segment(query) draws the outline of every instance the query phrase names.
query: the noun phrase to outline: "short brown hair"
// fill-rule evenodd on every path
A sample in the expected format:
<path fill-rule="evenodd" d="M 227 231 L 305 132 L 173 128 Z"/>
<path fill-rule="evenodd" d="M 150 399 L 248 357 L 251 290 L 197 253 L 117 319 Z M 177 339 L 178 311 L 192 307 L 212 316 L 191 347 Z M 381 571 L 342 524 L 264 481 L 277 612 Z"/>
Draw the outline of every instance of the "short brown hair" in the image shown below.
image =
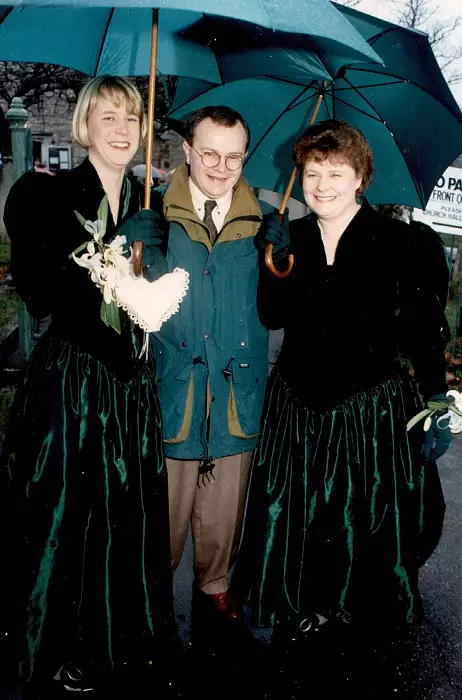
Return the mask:
<path fill-rule="evenodd" d="M 244 129 L 246 136 L 246 153 L 250 145 L 250 130 L 245 120 L 239 112 L 227 106 L 220 105 L 218 106 L 208 106 L 198 109 L 189 116 L 186 123 L 185 139 L 188 144 L 192 145 L 193 140 L 196 128 L 200 123 L 206 119 L 210 119 L 216 124 L 231 128 L 240 123 Z"/>
<path fill-rule="evenodd" d="M 370 184 L 374 170 L 373 157 L 370 146 L 363 133 L 358 129 L 345 121 L 330 119 L 315 124 L 309 127 L 298 140 L 293 149 L 293 157 L 302 179 L 305 163 L 310 160 L 321 162 L 331 157 L 348 162 L 353 168 L 358 176 L 362 176 L 362 181 L 357 193 L 362 194 Z"/>
<path fill-rule="evenodd" d="M 143 138 L 146 134 L 146 119 L 144 111 L 142 97 L 134 85 L 129 81 L 121 77 L 106 75 L 94 77 L 84 85 L 79 94 L 73 117 L 72 128 L 73 137 L 82 147 L 87 148 L 91 145 L 89 141 L 87 124 L 89 115 L 96 105 L 98 97 L 102 96 L 118 106 L 121 99 L 125 100 L 129 110 L 140 119 L 140 133 Z"/>

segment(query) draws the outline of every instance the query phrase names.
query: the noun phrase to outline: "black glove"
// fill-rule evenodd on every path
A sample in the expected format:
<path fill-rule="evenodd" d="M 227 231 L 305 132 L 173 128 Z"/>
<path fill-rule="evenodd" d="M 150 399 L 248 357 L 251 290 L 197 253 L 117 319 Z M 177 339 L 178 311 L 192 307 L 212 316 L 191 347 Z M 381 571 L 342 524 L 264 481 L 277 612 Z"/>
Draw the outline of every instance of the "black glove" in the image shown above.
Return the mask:
<path fill-rule="evenodd" d="M 254 238 L 254 244 L 259 251 L 264 251 L 268 243 L 274 244 L 273 255 L 273 260 L 276 262 L 286 257 L 289 250 L 290 240 L 288 215 L 286 210 L 282 222 L 279 213 L 275 212 L 270 214 L 264 215 L 262 223 L 259 230 Z"/>
<path fill-rule="evenodd" d="M 432 420 L 430 428 L 426 431 L 425 436 L 424 451 L 427 459 L 435 460 L 444 455 L 450 447 L 452 439 L 452 435 L 449 426 L 449 418 L 444 421 L 439 420 L 446 411 L 442 410 L 432 416 Z M 441 394 L 430 397 L 429 401 L 441 401 L 447 398 L 445 394 Z"/>
<path fill-rule="evenodd" d="M 167 265 L 165 259 L 168 241 L 168 236 L 169 224 L 162 215 L 149 209 L 142 209 L 122 224 L 117 233 L 118 234 L 126 237 L 126 244 L 125 249 L 128 251 L 135 241 L 141 241 L 143 244 L 143 250 L 142 265 L 147 268 L 146 278 L 151 282 L 167 272 Z"/>

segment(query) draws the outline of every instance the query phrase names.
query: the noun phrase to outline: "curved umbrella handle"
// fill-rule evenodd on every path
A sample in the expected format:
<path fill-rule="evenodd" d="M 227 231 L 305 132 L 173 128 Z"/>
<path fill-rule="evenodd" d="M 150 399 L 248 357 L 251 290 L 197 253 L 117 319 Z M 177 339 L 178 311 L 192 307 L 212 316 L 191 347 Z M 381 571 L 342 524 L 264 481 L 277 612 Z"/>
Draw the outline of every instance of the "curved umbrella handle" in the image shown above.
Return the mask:
<path fill-rule="evenodd" d="M 284 271 L 280 271 L 274 266 L 272 252 L 275 245 L 269 242 L 265 249 L 265 263 L 268 270 L 275 276 L 279 278 L 284 278 L 288 277 L 292 269 L 294 262 L 294 255 L 290 254 L 288 257 L 288 268 Z M 291 175 L 279 212 L 280 217 L 282 222 L 284 214 L 298 171 L 295 166 Z"/>
<path fill-rule="evenodd" d="M 294 255 L 289 253 L 288 260 L 288 268 L 284 271 L 279 271 L 274 265 L 272 253 L 273 252 L 274 244 L 270 243 L 266 246 L 265 253 L 265 263 L 269 271 L 275 276 L 279 278 L 284 278 L 288 277 L 292 269 L 294 262 Z"/>
<path fill-rule="evenodd" d="M 294 255 L 290 254 L 288 257 L 289 262 L 287 270 L 281 272 L 276 269 L 273 262 L 272 253 L 274 245 L 270 243 L 266 246 L 265 253 L 265 263 L 269 271 L 275 276 L 279 278 L 287 278 L 291 271 L 294 263 Z M 298 169 L 294 166 L 289 182 L 287 186 L 279 212 L 281 219 L 282 220 L 292 190 L 297 176 Z M 312 114 L 310 120 L 309 125 L 312 125 L 316 119 L 327 89 L 328 82 L 323 80 L 322 88 L 319 94 Z"/>
<path fill-rule="evenodd" d="M 142 274 L 142 265 L 143 245 L 142 241 L 134 241 L 132 248 L 132 258 L 133 270 L 136 277 L 140 277 Z"/>

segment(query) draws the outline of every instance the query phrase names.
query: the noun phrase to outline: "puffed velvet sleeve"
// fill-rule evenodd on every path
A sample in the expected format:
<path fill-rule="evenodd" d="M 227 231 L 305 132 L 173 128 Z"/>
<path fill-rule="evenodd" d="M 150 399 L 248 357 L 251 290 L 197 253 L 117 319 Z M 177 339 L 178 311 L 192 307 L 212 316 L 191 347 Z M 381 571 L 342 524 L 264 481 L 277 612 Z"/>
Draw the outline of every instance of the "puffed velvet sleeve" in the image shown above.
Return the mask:
<path fill-rule="evenodd" d="M 12 187 L 5 206 L 4 221 L 11 243 L 11 254 L 10 269 L 18 294 L 25 303 L 30 313 L 37 318 L 58 314 L 67 323 L 66 317 L 73 316 L 75 325 L 79 322 L 85 324 L 86 308 L 101 303 L 101 295 L 85 270 L 77 265 L 68 255 L 86 239 L 86 234 L 80 224 L 74 222 L 75 215 L 67 202 L 69 184 L 56 177 L 41 173 L 26 173 Z"/>
<path fill-rule="evenodd" d="M 398 315 L 400 335 L 400 350 L 411 362 L 424 400 L 447 391 L 445 348 L 450 339 L 450 330 L 445 314 L 449 284 L 449 268 L 444 246 L 439 236 L 430 227 L 414 223 L 406 228 L 406 234 L 403 238 L 404 248 L 403 263 L 399 284 L 399 306 Z"/>
<path fill-rule="evenodd" d="M 289 222 L 290 241 L 289 252 L 294 254 L 295 262 L 291 272 L 287 278 L 279 278 L 272 274 L 265 265 L 264 252 L 259 253 L 259 280 L 257 296 L 258 313 L 261 323 L 269 330 L 277 330 L 290 324 L 294 314 L 297 297 L 296 289 L 297 285 L 298 269 L 300 243 L 303 238 L 305 218 L 294 220 Z M 288 263 L 287 257 L 274 264 L 277 269 L 283 271 L 287 269 Z"/>
<path fill-rule="evenodd" d="M 278 278 L 268 271 L 264 259 L 264 255 L 260 253 L 259 260 L 260 265 L 257 298 L 258 312 L 261 323 L 269 330 L 277 330 L 286 326 L 291 295 L 291 282 L 289 278 Z M 280 269 L 287 267 L 287 260 L 284 260 L 275 266 Z"/>
<path fill-rule="evenodd" d="M 6 202 L 4 214 L 4 223 L 11 242 L 11 252 L 10 269 L 18 293 L 32 315 L 36 317 L 48 316 L 53 310 L 53 303 L 57 293 L 56 278 L 60 262 L 56 259 L 57 251 L 52 242 L 60 223 L 53 216 L 52 203 L 57 194 L 55 179 L 49 175 L 41 173 L 26 173 L 12 187 Z"/>

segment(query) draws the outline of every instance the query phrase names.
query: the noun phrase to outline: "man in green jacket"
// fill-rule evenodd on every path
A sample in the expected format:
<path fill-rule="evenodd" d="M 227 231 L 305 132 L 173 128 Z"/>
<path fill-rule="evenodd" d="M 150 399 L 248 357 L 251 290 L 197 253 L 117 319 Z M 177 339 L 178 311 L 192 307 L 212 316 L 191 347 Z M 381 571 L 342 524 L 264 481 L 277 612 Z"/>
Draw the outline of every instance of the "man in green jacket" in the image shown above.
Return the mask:
<path fill-rule="evenodd" d="M 194 550 L 193 640 L 198 641 L 198 629 L 208 641 L 233 637 L 233 631 L 242 630 L 243 610 L 228 591 L 228 572 L 233 563 L 239 539 L 252 452 L 256 443 L 268 369 L 268 334 L 260 322 L 257 311 L 258 252 L 252 241 L 262 222 L 261 207 L 241 174 L 250 139 L 249 130 L 242 116 L 227 106 L 201 108 L 189 118 L 184 149 L 186 163 L 177 169 L 163 197 L 163 215 L 169 223 L 166 261 L 169 271 L 179 266 L 190 272 L 190 289 L 178 313 L 168 320 L 152 338 L 152 346 L 156 359 L 158 389 L 163 418 L 169 485 L 172 562 L 174 570 L 179 564 L 191 524 Z"/>

